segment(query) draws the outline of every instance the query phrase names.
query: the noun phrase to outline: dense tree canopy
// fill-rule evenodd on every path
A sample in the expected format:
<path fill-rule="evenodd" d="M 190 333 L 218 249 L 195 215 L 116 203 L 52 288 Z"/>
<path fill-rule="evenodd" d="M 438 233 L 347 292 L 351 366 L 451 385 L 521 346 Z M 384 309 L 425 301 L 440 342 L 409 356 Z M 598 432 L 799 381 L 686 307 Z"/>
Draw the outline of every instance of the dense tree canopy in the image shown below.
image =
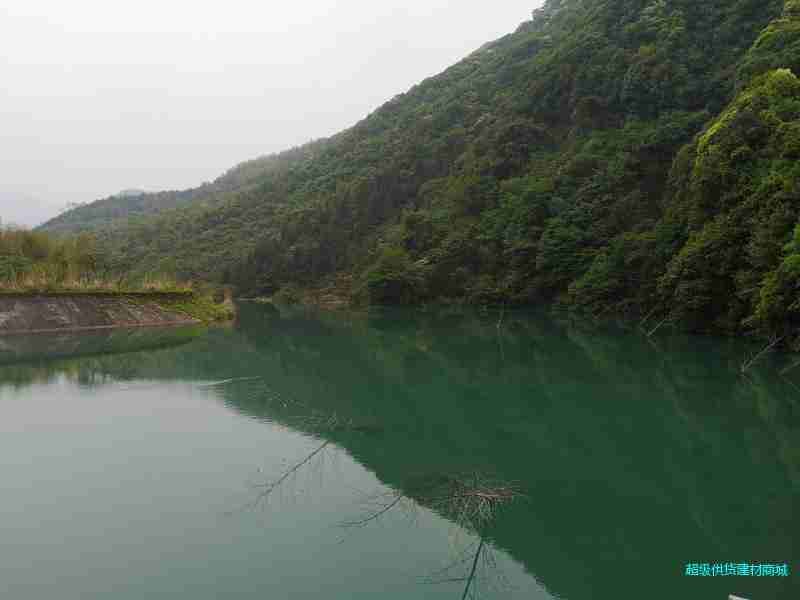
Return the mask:
<path fill-rule="evenodd" d="M 105 201 L 71 212 L 46 227 L 54 230 L 85 219 L 118 269 L 170 270 L 181 276 L 227 281 L 246 294 L 269 294 L 287 286 L 308 287 L 335 280 L 353 297 L 377 303 L 411 303 L 450 298 L 481 302 L 553 302 L 594 314 L 653 314 L 694 329 L 773 332 L 798 325 L 798 178 L 800 95 L 800 5 L 797 0 L 551 0 L 514 33 L 486 45 L 456 65 L 390 101 L 359 124 L 327 140 L 246 165 L 213 184 L 163 199 L 141 197 L 152 209 L 131 209 L 125 222 L 99 212 L 116 204 Z"/>

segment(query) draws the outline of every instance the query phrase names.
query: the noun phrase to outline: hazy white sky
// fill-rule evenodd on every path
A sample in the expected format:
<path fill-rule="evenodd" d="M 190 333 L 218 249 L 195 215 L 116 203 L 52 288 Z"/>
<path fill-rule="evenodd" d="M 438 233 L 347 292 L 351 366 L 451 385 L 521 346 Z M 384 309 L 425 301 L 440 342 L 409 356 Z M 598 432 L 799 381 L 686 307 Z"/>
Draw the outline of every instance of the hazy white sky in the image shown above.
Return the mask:
<path fill-rule="evenodd" d="M 450 0 L 303 0 L 284 2 L 245 0 L 1 0 L 0 11 L 0 216 L 5 221 L 33 224 L 56 214 L 66 203 L 95 200 L 126 188 L 183 189 L 212 179 L 239 162 L 334 133 L 357 122 L 388 99 L 449 66 L 483 44 L 514 30 L 543 0 L 504 0 L 494 3 Z"/>

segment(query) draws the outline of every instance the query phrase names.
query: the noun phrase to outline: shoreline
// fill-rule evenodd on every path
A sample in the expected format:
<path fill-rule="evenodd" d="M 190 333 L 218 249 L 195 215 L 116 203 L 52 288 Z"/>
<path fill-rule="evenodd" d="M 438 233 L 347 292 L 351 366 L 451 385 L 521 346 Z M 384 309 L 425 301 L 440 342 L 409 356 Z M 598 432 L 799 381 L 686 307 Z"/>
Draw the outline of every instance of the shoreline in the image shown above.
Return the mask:
<path fill-rule="evenodd" d="M 230 302 L 216 303 L 210 299 L 191 292 L 134 292 L 130 293 L 86 292 L 14 293 L 0 292 L 0 336 L 68 333 L 98 331 L 114 329 L 199 325 L 232 319 L 235 315 L 235 308 Z"/>

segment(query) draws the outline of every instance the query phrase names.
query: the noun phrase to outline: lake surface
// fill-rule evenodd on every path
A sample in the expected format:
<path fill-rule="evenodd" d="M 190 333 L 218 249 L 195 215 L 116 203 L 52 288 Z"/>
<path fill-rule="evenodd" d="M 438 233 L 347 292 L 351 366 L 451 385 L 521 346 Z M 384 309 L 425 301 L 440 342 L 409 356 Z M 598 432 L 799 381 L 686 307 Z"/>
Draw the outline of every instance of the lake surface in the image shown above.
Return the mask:
<path fill-rule="evenodd" d="M 331 598 L 442 599 L 469 597 L 545 600 L 726 599 L 731 592 L 750 599 L 796 600 L 800 594 L 800 368 L 791 371 L 791 357 L 767 357 L 742 378 L 739 365 L 753 348 L 740 342 L 668 335 L 649 340 L 638 332 L 562 325 L 536 314 L 453 310 L 320 314 L 245 304 L 235 326 L 0 339 L 0 597 L 12 600 Z M 425 489 L 429 482 L 478 479 L 516 491 L 490 518 L 474 526 Z M 686 563 L 789 563 L 790 577 L 685 577 Z"/>

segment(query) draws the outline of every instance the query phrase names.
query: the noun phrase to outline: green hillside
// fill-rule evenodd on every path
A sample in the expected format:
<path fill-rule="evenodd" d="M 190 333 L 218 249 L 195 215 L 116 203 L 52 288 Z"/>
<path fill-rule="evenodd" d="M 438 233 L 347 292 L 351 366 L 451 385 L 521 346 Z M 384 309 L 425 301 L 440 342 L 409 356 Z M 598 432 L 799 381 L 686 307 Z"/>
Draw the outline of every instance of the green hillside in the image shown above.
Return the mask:
<path fill-rule="evenodd" d="M 269 294 L 286 287 L 307 288 L 327 283 L 358 300 L 376 303 L 414 303 L 446 299 L 503 303 L 553 303 L 595 315 L 628 314 L 699 330 L 775 333 L 795 330 L 800 280 L 798 177 L 800 94 L 800 2 L 796 0 L 552 0 L 512 34 L 486 45 L 456 65 L 388 102 L 364 121 L 334 137 L 270 159 L 273 166 L 220 192 L 202 193 L 153 217 L 152 210 L 109 235 L 106 219 L 100 238 L 117 269 L 171 271 L 180 276 L 227 281 L 246 294 Z M 80 219 L 77 211 L 60 217 L 64 223 Z"/>
<path fill-rule="evenodd" d="M 239 164 L 212 182 L 187 190 L 150 193 L 135 189 L 125 190 L 103 199 L 79 205 L 50 220 L 39 227 L 41 231 L 60 234 L 72 234 L 90 231 L 103 233 L 128 229 L 162 213 L 181 208 L 212 207 L 254 186 L 262 179 L 270 176 L 297 157 L 305 155 L 307 148 L 293 150 L 277 155 L 266 156 Z"/>

